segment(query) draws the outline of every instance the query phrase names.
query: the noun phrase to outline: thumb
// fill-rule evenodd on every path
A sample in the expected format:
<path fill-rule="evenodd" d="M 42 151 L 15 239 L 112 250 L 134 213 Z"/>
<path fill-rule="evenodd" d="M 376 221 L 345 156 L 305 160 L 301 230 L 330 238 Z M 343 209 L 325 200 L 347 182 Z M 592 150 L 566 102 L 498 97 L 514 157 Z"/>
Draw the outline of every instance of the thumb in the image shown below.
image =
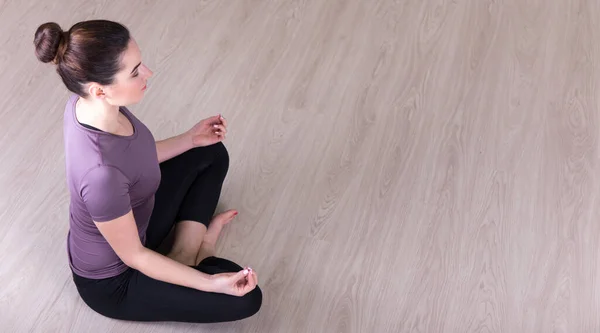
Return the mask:
<path fill-rule="evenodd" d="M 235 281 L 238 281 L 242 279 L 243 278 L 247 277 L 249 273 L 249 271 L 248 269 L 244 269 L 238 272 L 238 273 L 234 275 Z"/>
<path fill-rule="evenodd" d="M 215 115 L 217 116 L 212 116 L 206 119 L 207 120 L 209 124 L 219 124 L 221 122 L 220 117 L 219 115 Z"/>

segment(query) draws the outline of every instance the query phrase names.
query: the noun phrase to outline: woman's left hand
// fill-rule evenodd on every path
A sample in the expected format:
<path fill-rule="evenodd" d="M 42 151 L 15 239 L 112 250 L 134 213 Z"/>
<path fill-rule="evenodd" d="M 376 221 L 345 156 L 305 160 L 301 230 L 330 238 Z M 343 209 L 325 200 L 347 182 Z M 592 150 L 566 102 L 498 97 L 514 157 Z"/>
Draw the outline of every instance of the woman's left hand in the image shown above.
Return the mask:
<path fill-rule="evenodd" d="M 227 121 L 220 115 L 219 115 L 204 119 L 192 127 L 187 133 L 189 137 L 191 137 L 193 147 L 201 147 L 213 145 L 224 140 L 227 132 Z"/>

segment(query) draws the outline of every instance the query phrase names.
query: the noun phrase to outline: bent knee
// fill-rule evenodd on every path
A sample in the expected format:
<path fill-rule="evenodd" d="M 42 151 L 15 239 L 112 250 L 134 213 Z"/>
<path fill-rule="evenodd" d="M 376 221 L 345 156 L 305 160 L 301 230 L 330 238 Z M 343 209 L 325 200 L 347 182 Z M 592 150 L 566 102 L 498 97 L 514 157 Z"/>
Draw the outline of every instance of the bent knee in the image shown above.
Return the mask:
<path fill-rule="evenodd" d="M 188 162 L 194 164 L 204 164 L 208 162 L 212 164 L 219 165 L 221 169 L 228 170 L 229 164 L 229 155 L 227 150 L 225 146 L 221 141 L 217 143 L 209 146 L 198 147 L 191 150 L 185 153 L 189 158 Z"/>
<path fill-rule="evenodd" d="M 227 149 L 223 143 L 219 142 L 215 144 L 211 147 L 215 150 L 214 151 L 215 160 L 222 162 L 228 165 L 229 165 L 229 155 Z"/>
<path fill-rule="evenodd" d="M 223 176 L 226 175 L 229 169 L 229 155 L 227 150 L 223 143 L 220 142 L 210 146 L 212 150 L 213 160 L 212 164 L 220 170 L 222 171 Z"/>
<path fill-rule="evenodd" d="M 250 317 L 256 314 L 261 309 L 263 297 L 261 289 L 257 286 L 254 290 L 245 295 L 240 298 L 240 303 L 238 309 L 241 317 L 244 318 Z"/>

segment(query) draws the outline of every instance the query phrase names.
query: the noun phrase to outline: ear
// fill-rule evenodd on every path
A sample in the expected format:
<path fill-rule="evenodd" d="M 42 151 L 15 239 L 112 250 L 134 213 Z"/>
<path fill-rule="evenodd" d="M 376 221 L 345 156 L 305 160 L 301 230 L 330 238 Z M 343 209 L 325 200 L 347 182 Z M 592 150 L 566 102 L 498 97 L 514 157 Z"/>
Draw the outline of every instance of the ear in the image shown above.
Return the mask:
<path fill-rule="evenodd" d="M 106 96 L 104 87 L 96 83 L 90 83 L 88 87 L 88 92 L 89 96 L 93 98 L 104 99 Z"/>

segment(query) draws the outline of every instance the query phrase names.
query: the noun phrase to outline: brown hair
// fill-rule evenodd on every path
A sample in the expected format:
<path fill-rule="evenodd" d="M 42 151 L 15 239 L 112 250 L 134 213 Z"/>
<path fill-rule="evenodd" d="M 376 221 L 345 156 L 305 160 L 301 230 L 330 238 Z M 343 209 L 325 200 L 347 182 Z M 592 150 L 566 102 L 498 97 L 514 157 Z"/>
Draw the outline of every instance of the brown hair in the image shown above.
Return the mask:
<path fill-rule="evenodd" d="M 35 33 L 34 44 L 37 58 L 44 63 L 53 62 L 57 67 L 57 71 L 65 85 L 72 92 L 83 97 L 87 97 L 87 93 L 84 88 L 84 83 L 95 82 L 102 85 L 108 85 L 113 83 L 115 74 L 121 69 L 120 59 L 130 40 L 130 34 L 127 28 L 116 22 L 100 20 L 78 22 L 67 31 L 63 31 L 57 23 L 51 22 L 40 25 Z"/>

